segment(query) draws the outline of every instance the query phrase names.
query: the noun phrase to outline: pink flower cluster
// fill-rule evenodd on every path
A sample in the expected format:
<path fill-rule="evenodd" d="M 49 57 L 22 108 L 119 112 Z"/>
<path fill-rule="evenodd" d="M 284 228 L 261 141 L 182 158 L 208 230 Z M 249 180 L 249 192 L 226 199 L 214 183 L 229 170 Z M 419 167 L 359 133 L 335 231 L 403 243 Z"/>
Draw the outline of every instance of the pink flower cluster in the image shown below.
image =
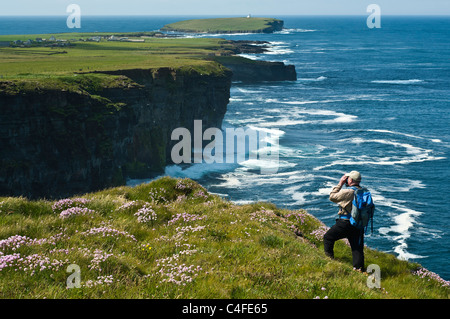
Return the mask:
<path fill-rule="evenodd" d="M 150 221 L 151 222 L 155 221 L 157 218 L 157 216 L 155 212 L 148 203 L 147 203 L 134 214 L 136 216 L 139 223 L 146 223 Z"/>
<path fill-rule="evenodd" d="M 102 271 L 102 269 L 100 265 L 101 262 L 105 262 L 109 257 L 114 256 L 113 254 L 109 254 L 99 249 L 96 249 L 93 254 L 94 257 L 93 258 L 91 261 L 90 265 L 87 267 L 91 270 L 95 270 Z"/>
<path fill-rule="evenodd" d="M 49 257 L 36 254 L 31 255 L 23 257 L 18 253 L 8 255 L 0 256 L 0 271 L 6 268 L 14 268 L 15 271 L 21 270 L 26 271 L 30 271 L 32 277 L 36 271 L 50 270 L 51 271 L 57 271 L 65 264 L 70 263 L 67 259 L 63 261 L 54 259 L 51 261 Z"/>
<path fill-rule="evenodd" d="M 428 277 L 429 279 L 427 280 L 434 280 L 441 284 L 442 287 L 450 287 L 450 281 L 447 281 L 443 279 L 437 274 L 428 270 L 429 269 L 423 268 L 421 268 L 414 272 L 413 273 L 413 274 L 419 276 L 420 278 L 424 278 Z"/>
<path fill-rule="evenodd" d="M 6 239 L 0 240 L 0 250 L 4 251 L 8 249 L 15 251 L 22 246 L 27 246 L 38 245 L 49 244 L 56 245 L 56 242 L 67 237 L 67 236 L 62 233 L 58 233 L 48 238 L 37 239 L 33 239 L 26 236 L 16 235 L 11 236 Z"/>
<path fill-rule="evenodd" d="M 289 213 L 286 215 L 285 214 L 285 218 L 288 218 L 292 216 L 294 217 L 297 223 L 301 224 L 301 225 L 305 223 L 305 219 L 308 214 L 306 212 L 300 211 L 299 212 L 295 212 Z"/>
<path fill-rule="evenodd" d="M 59 216 L 61 217 L 59 218 L 66 219 L 74 216 L 83 215 L 91 215 L 95 213 L 95 211 L 84 207 L 72 207 L 62 211 Z"/>
<path fill-rule="evenodd" d="M 207 199 L 208 197 L 209 196 L 205 194 L 203 190 L 200 190 L 194 194 L 194 197 L 198 197 L 196 198 L 201 197 Z"/>
<path fill-rule="evenodd" d="M 250 220 L 256 220 L 260 222 L 265 222 L 269 219 L 267 218 L 275 218 L 278 216 L 271 210 L 267 210 L 263 207 L 258 211 L 254 212 L 250 214 Z"/>
<path fill-rule="evenodd" d="M 135 237 L 127 232 L 126 231 L 122 231 L 112 228 L 105 226 L 101 226 L 103 227 L 95 227 L 88 230 L 84 232 L 81 232 L 82 235 L 94 235 L 101 234 L 103 238 L 104 237 L 109 237 L 124 236 L 124 237 L 132 239 L 133 241 L 137 241 Z"/>
<path fill-rule="evenodd" d="M 195 227 L 189 226 L 185 226 L 183 227 L 176 227 L 176 232 L 180 234 L 180 233 L 183 234 L 187 232 L 195 232 L 203 230 L 207 226 L 199 226 Z"/>
<path fill-rule="evenodd" d="M 92 258 L 89 265 L 88 264 L 88 269 L 92 270 L 96 270 L 102 272 L 101 263 L 106 261 L 106 260 L 111 257 L 115 254 L 105 252 L 101 249 L 97 249 L 93 251 L 87 248 L 72 247 L 67 249 L 53 249 L 49 251 L 49 254 L 62 254 L 69 255 L 70 252 L 76 251 L 80 252 L 83 256 L 88 258 Z"/>
<path fill-rule="evenodd" d="M 60 212 L 69 208 L 74 207 L 82 207 L 91 201 L 91 200 L 84 198 L 73 198 L 75 199 L 65 198 L 67 199 L 63 199 L 56 202 L 52 205 L 52 209 L 55 213 Z"/>
<path fill-rule="evenodd" d="M 323 240 L 323 237 L 327 231 L 328 231 L 329 227 L 322 225 L 310 233 L 312 235 L 318 240 L 320 241 Z"/>
<path fill-rule="evenodd" d="M 186 264 L 181 264 L 183 265 L 179 265 L 165 268 L 161 268 L 159 272 L 163 277 L 167 277 L 161 280 L 161 282 L 170 282 L 179 285 L 186 285 L 186 283 L 192 282 L 195 277 L 198 276 L 198 272 L 203 269 L 199 266 L 195 267 L 194 265 L 186 266 Z"/>
<path fill-rule="evenodd" d="M 150 190 L 149 195 L 149 197 L 152 202 L 161 203 L 167 202 L 167 199 L 165 198 L 166 194 L 166 189 L 162 188 L 158 188 L 160 189 L 154 189 Z"/>
<path fill-rule="evenodd" d="M 123 211 L 121 210 L 126 210 L 133 207 L 137 205 L 139 203 L 136 201 L 128 201 L 126 202 L 117 209 L 118 210 Z"/>
<path fill-rule="evenodd" d="M 181 179 L 182 180 L 178 180 L 175 186 L 176 189 L 180 190 L 184 190 L 190 187 L 189 186 L 188 184 L 187 186 L 187 182 Z"/>
<path fill-rule="evenodd" d="M 197 220 L 201 220 L 207 217 L 206 215 L 201 216 L 199 215 L 184 213 L 180 214 L 180 213 L 178 214 L 170 220 L 168 221 L 168 225 L 174 224 L 175 223 L 180 220 L 181 220 L 184 222 L 188 222 Z"/>
<path fill-rule="evenodd" d="M 186 195 L 182 194 L 184 195 L 181 195 L 177 196 L 176 202 L 179 203 L 180 203 L 187 199 Z"/>
<path fill-rule="evenodd" d="M 185 250 L 166 258 L 156 260 L 158 267 L 161 267 L 158 273 L 164 278 L 159 282 L 168 282 L 173 283 L 179 285 L 185 285 L 189 282 L 192 282 L 195 277 L 198 276 L 198 272 L 203 269 L 199 266 L 195 267 L 194 265 L 187 266 L 185 263 L 178 265 L 177 261 L 180 255 L 190 255 L 198 251 L 195 249 L 192 250 Z"/>
<path fill-rule="evenodd" d="M 12 249 L 10 250 L 15 251 L 18 249 L 22 246 L 29 245 L 32 241 L 32 239 L 26 236 L 17 235 L 13 235 L 6 239 L 0 240 L 0 249 L 4 251 L 7 249 Z"/>
<path fill-rule="evenodd" d="M 108 275 L 106 276 L 98 276 L 96 280 L 89 280 L 82 284 L 84 286 L 90 288 L 101 285 L 110 285 L 114 283 L 113 275 Z"/>

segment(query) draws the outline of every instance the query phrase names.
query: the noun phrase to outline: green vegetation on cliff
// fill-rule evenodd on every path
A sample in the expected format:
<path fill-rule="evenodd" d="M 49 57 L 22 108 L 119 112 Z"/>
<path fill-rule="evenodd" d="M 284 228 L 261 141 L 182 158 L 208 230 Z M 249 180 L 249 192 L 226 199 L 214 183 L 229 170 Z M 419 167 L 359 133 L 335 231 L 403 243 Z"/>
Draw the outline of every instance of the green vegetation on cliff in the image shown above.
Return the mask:
<path fill-rule="evenodd" d="M 165 67 L 176 69 L 187 69 L 194 68 L 206 74 L 222 72 L 223 68 L 218 64 L 204 58 L 209 55 L 213 55 L 219 50 L 224 50 L 232 46 L 219 39 L 191 39 L 144 37 L 127 37 L 131 40 L 139 40 L 144 42 L 106 41 L 112 34 L 99 34 L 98 37 L 103 37 L 99 42 L 93 41 L 83 41 L 90 38 L 91 34 L 75 33 L 54 34 L 55 39 L 69 41 L 75 37 L 74 46 L 62 47 L 28 46 L 8 47 L 0 47 L 0 81 L 15 79 L 37 79 L 44 80 L 51 77 L 71 75 L 75 73 L 83 73 L 109 71 L 128 69 L 155 69 Z M 9 36 L 0 36 L 0 41 L 9 41 L 42 38 L 47 38 L 51 35 L 27 35 Z"/>
<path fill-rule="evenodd" d="M 419 265 L 398 260 L 392 255 L 366 248 L 366 265 L 377 264 L 381 269 L 381 288 L 367 288 L 367 274 L 352 270 L 350 249 L 342 240 L 336 244 L 336 259 L 332 260 L 325 256 L 321 237 L 326 228 L 320 221 L 306 212 L 281 209 L 269 203 L 258 203 L 240 206 L 213 195 L 192 180 L 163 177 L 148 184 L 132 187 L 119 187 L 60 201 L 30 201 L 24 198 L 0 198 L 0 298 L 309 298 L 449 298 L 446 283 L 432 278 L 435 274 L 424 271 Z M 79 265 L 81 272 L 81 288 L 66 289 L 67 267 L 71 264 Z"/>
<path fill-rule="evenodd" d="M 192 32 L 199 33 L 270 33 L 282 30 L 283 24 L 284 24 L 282 20 L 271 18 L 259 18 L 253 17 L 251 18 L 224 18 L 202 19 L 195 19 L 182 21 L 166 25 L 160 30 L 165 31 Z"/>

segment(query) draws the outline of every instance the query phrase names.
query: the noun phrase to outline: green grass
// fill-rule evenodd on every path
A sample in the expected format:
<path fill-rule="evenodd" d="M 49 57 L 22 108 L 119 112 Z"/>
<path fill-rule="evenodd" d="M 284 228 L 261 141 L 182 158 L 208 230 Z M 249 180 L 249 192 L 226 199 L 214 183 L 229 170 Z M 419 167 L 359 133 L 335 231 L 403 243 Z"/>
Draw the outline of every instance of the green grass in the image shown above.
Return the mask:
<path fill-rule="evenodd" d="M 217 33 L 246 33 L 257 32 L 259 33 L 264 32 L 271 27 L 271 24 L 281 22 L 280 20 L 269 18 L 216 18 L 214 19 L 197 19 L 181 21 L 164 26 L 161 30 L 166 31 L 196 32 Z"/>
<path fill-rule="evenodd" d="M 0 80 L 39 78 L 51 77 L 96 71 L 109 71 L 127 69 L 155 69 L 163 67 L 178 68 L 196 68 L 206 73 L 216 72 L 220 69 L 217 64 L 204 58 L 210 55 L 214 55 L 216 51 L 226 49 L 228 45 L 223 43 L 223 39 L 211 39 L 149 38 L 145 37 L 145 42 L 141 43 L 108 41 L 104 40 L 100 42 L 76 42 L 74 47 L 53 48 L 45 47 L 31 47 L 27 48 L 15 47 L 0 47 Z M 0 36 L 0 41 L 24 40 L 29 38 L 34 39 L 38 37 L 49 38 L 49 35 L 23 35 L 17 36 L 16 35 Z M 87 38 L 91 34 L 69 33 L 54 35 L 58 39 Z"/>
<path fill-rule="evenodd" d="M 50 200 L 30 201 L 24 198 L 0 198 L 0 260 L 15 259 L 7 264 L 0 262 L 0 298 L 309 298 L 449 298 L 448 289 L 434 279 L 420 277 L 412 273 L 421 266 L 398 260 L 392 255 L 366 248 L 366 264 L 378 264 L 381 269 L 381 289 L 367 287 L 367 274 L 352 270 L 350 249 L 344 242 L 337 242 L 335 251 L 336 259 L 332 260 L 324 255 L 321 237 L 314 234 L 325 227 L 321 222 L 306 212 L 281 209 L 269 203 L 258 203 L 240 206 L 210 194 L 198 184 L 188 179 L 176 179 L 165 177 L 144 185 L 133 187 L 119 187 L 85 195 L 59 207 Z M 66 289 L 67 269 L 68 264 L 78 264 L 81 270 L 81 288 Z M 60 218 L 62 210 L 75 206 L 88 209 L 86 214 Z M 138 212 L 148 218 L 152 211 L 156 217 L 138 220 Z M 14 245 L 13 240 L 17 234 L 24 237 Z M 293 233 L 296 228 L 302 232 L 302 238 Z M 26 258 L 42 263 L 26 263 Z M 147 215 L 141 213 L 146 206 Z"/>
<path fill-rule="evenodd" d="M 205 75 L 223 75 L 225 70 L 222 65 L 211 59 L 217 52 L 223 52 L 230 49 L 230 44 L 226 43 L 221 39 L 204 39 L 160 38 L 144 36 L 140 33 L 119 34 L 115 33 L 117 35 L 144 39 L 146 42 L 125 42 L 109 41 L 91 42 L 77 41 L 73 47 L 52 48 L 48 47 L 0 47 L 0 93 L 17 94 L 27 91 L 44 90 L 67 90 L 92 94 L 99 94 L 103 88 L 117 88 L 135 86 L 135 82 L 126 77 L 100 73 L 122 70 L 141 69 L 155 71 L 161 68 L 170 68 L 179 74 L 195 72 Z M 101 36 L 113 35 L 114 33 L 62 33 L 54 35 L 56 39 L 86 39 L 94 35 Z M 0 36 L 0 41 L 7 41 L 33 39 L 39 37 L 49 39 L 51 35 L 14 35 Z"/>

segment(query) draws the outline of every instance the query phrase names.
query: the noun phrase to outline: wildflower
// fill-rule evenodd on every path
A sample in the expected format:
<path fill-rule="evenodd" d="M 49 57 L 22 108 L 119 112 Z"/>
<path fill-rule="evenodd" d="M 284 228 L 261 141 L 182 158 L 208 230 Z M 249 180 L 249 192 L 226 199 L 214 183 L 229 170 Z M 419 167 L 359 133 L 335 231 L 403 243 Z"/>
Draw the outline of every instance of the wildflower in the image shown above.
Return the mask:
<path fill-rule="evenodd" d="M 89 288 L 101 285 L 107 285 L 107 286 L 112 284 L 114 280 L 113 277 L 113 275 L 109 275 L 107 276 L 98 276 L 96 280 L 89 280 L 87 281 L 83 284 L 84 286 Z"/>
<path fill-rule="evenodd" d="M 53 204 L 52 207 L 53 212 L 58 213 L 64 210 L 74 207 L 82 207 L 84 206 L 91 201 L 91 200 L 84 198 L 77 198 L 71 199 L 67 198 L 58 201 Z"/>
<path fill-rule="evenodd" d="M 156 214 L 149 204 L 148 203 L 146 204 L 133 215 L 137 216 L 138 223 L 146 223 L 150 221 L 153 227 L 153 220 L 154 222 L 157 218 L 157 216 Z"/>
<path fill-rule="evenodd" d="M 194 194 L 194 197 L 197 197 L 208 198 L 208 197 L 204 192 L 203 190 L 200 190 Z"/>
<path fill-rule="evenodd" d="M 321 226 L 310 233 L 312 235 L 318 240 L 322 240 L 323 238 L 323 237 L 328 230 L 329 228 L 326 226 L 323 225 Z"/>
<path fill-rule="evenodd" d="M 117 209 L 119 211 L 123 211 L 133 207 L 137 205 L 138 202 L 136 201 L 128 201 L 126 202 Z"/>
<path fill-rule="evenodd" d="M 169 201 L 165 198 L 167 190 L 163 188 L 158 188 L 160 189 L 154 189 L 150 190 L 149 195 L 149 197 L 152 202 L 159 203 L 163 203 Z"/>
<path fill-rule="evenodd" d="M 96 249 L 94 252 L 94 257 L 91 261 L 90 265 L 87 267 L 91 270 L 95 269 L 99 271 L 101 271 L 100 263 L 106 261 L 109 257 L 113 256 L 113 254 L 109 254 L 99 249 Z"/>
<path fill-rule="evenodd" d="M 187 222 L 199 220 L 206 218 L 206 215 L 202 216 L 193 214 L 183 213 L 182 214 L 178 214 L 170 220 L 168 221 L 168 225 L 170 225 L 177 222 L 177 221 L 181 220 L 185 222 Z"/>
<path fill-rule="evenodd" d="M 59 216 L 61 217 L 59 218 L 66 219 L 74 216 L 83 215 L 91 215 L 95 213 L 95 211 L 87 208 L 73 207 L 67 209 L 62 211 Z"/>
<path fill-rule="evenodd" d="M 180 190 L 184 190 L 189 187 L 184 183 L 187 183 L 183 180 L 178 180 L 175 186 L 176 189 Z"/>
<path fill-rule="evenodd" d="M 153 248 L 149 245 L 151 244 L 148 244 L 140 246 L 142 247 L 141 250 L 143 251 L 149 250 L 147 251 L 149 251 Z"/>
<path fill-rule="evenodd" d="M 437 274 L 428 270 L 428 269 L 421 267 L 423 268 L 419 268 L 417 271 L 413 272 L 413 275 L 419 276 L 421 278 L 428 278 L 428 280 L 434 280 L 441 284 L 442 287 L 450 287 L 450 281 L 447 281 L 443 279 Z"/>
<path fill-rule="evenodd" d="M 12 268 L 16 271 L 20 270 L 27 271 L 31 271 L 30 275 L 34 275 L 36 271 L 45 271 L 43 270 L 57 271 L 65 264 L 66 264 L 70 261 L 66 260 L 59 260 L 55 259 L 51 260 L 49 257 L 37 254 L 33 254 L 28 256 L 22 256 L 18 253 L 8 255 L 0 256 L 0 271 L 6 268 Z"/>
<path fill-rule="evenodd" d="M 102 227 L 96 227 L 92 228 L 87 231 L 80 233 L 83 235 L 93 235 L 102 234 L 103 237 L 107 237 L 124 236 L 124 237 L 132 239 L 133 241 L 137 241 L 135 237 L 127 232 L 114 229 L 109 227 L 104 226 Z"/>

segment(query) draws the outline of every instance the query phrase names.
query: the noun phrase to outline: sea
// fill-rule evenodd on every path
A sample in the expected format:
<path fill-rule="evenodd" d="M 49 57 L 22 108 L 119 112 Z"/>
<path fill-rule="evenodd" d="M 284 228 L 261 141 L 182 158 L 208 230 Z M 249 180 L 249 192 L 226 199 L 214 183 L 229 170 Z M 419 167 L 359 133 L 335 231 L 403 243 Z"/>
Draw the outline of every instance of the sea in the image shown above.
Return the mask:
<path fill-rule="evenodd" d="M 280 207 L 294 210 L 305 209 L 329 226 L 334 224 L 338 208 L 327 197 L 344 173 L 354 170 L 362 172 L 362 185 L 371 190 L 376 206 L 373 234 L 367 234 L 365 241 L 367 246 L 396 255 L 400 259 L 417 262 L 446 280 L 450 280 L 450 168 L 450 17 L 402 16 L 381 16 L 381 28 L 368 28 L 366 21 L 368 16 L 276 16 L 285 21 L 285 30 L 269 34 L 231 34 L 211 35 L 199 34 L 179 35 L 186 37 L 218 37 L 234 40 L 256 40 L 268 42 L 269 50 L 262 54 L 243 54 L 248 58 L 256 60 L 278 61 L 295 65 L 298 79 L 294 81 L 247 84 L 233 81 L 230 102 L 221 128 L 247 128 L 272 134 L 278 141 L 277 172 L 261 174 L 261 163 L 250 159 L 235 163 L 202 163 L 185 166 L 172 165 L 166 168 L 165 175 L 193 178 L 212 192 L 239 204 L 261 201 L 273 202 Z M 115 32 L 154 31 L 169 23 L 199 17 L 191 16 L 119 16 L 101 17 L 87 16 L 81 18 L 81 29 L 67 29 L 66 17 L 0 17 L 0 34 L 28 34 L 70 32 Z M 128 183 L 147 182 L 133 180 Z"/>

